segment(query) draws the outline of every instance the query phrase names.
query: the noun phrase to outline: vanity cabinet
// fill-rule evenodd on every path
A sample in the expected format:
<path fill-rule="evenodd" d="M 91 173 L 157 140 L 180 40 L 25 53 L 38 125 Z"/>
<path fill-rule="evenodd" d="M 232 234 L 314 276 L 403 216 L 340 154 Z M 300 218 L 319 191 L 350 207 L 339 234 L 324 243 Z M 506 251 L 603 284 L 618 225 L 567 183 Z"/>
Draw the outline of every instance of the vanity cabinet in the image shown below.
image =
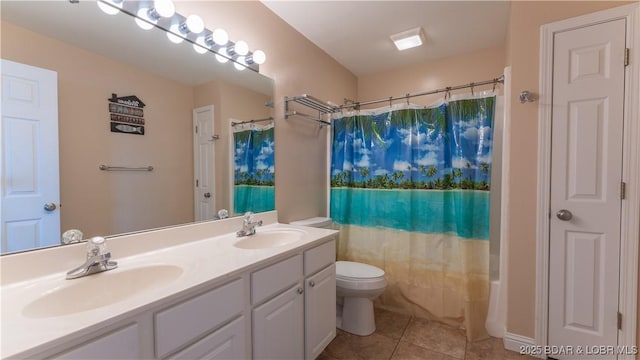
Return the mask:
<path fill-rule="evenodd" d="M 285 258 L 266 261 L 197 289 L 191 289 L 172 299 L 161 300 L 151 307 L 130 313 L 126 318 L 112 321 L 68 342 L 59 342 L 29 358 L 77 359 L 270 359 L 315 359 L 335 336 L 335 239 L 331 239 L 312 248 L 291 253 Z"/>
<path fill-rule="evenodd" d="M 294 256 L 253 273 L 251 277 L 252 299 L 252 329 L 253 359 L 315 359 L 336 335 L 335 311 L 335 241 L 332 240 L 314 248 L 307 250 L 301 255 Z"/>

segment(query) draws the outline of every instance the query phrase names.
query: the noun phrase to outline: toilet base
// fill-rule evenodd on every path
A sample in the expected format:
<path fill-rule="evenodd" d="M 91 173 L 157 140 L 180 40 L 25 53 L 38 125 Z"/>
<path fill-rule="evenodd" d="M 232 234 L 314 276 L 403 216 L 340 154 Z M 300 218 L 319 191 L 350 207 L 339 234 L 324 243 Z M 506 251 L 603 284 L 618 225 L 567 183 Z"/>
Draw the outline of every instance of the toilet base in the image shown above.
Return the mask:
<path fill-rule="evenodd" d="M 360 336 L 368 336 L 375 332 L 376 327 L 375 322 L 373 305 L 373 301 L 370 299 L 362 297 L 344 297 L 341 311 L 337 312 L 339 318 L 336 322 L 339 329 Z"/>

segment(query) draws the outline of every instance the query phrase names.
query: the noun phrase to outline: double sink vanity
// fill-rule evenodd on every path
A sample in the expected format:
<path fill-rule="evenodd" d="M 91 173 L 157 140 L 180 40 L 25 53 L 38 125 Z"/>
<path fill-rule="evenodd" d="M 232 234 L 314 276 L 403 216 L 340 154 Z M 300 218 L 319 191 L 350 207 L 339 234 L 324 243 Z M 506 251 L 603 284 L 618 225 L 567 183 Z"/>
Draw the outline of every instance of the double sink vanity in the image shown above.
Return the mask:
<path fill-rule="evenodd" d="M 76 244 L 0 257 L 2 273 L 1 302 L 1 358 L 113 359 L 263 359 L 315 359 L 335 336 L 335 230 L 277 224 L 277 213 L 273 211 L 253 215 L 264 224 L 251 236 L 239 236 L 235 233 L 244 226 L 242 217 L 187 225 L 110 238 L 105 243 L 118 265 L 115 269 L 68 280 L 64 275 L 87 258 L 85 244 Z"/>

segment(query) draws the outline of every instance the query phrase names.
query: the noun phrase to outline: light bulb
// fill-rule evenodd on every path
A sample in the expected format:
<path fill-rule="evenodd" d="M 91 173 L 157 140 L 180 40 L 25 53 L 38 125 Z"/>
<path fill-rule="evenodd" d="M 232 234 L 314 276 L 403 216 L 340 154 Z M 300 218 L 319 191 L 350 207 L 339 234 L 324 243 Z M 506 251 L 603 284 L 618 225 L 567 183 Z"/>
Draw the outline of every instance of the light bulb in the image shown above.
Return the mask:
<path fill-rule="evenodd" d="M 171 0 L 154 0 L 154 8 L 158 15 L 162 17 L 168 18 L 173 16 L 175 13 L 175 6 Z"/>
<path fill-rule="evenodd" d="M 216 60 L 221 63 L 225 63 L 229 61 L 229 59 L 225 56 L 229 54 L 227 54 L 226 49 L 223 48 L 218 50 L 218 54 L 215 55 Z"/>
<path fill-rule="evenodd" d="M 197 38 L 195 43 L 193 45 L 194 50 L 198 53 L 200 54 L 204 54 L 209 51 L 208 50 L 205 43 L 205 37 L 203 36 L 201 36 Z"/>
<path fill-rule="evenodd" d="M 237 54 L 241 56 L 244 56 L 248 54 L 249 50 L 248 44 L 244 41 L 241 40 L 235 43 L 233 51 Z"/>
<path fill-rule="evenodd" d="M 100 9 L 107 14 L 112 15 L 118 14 L 120 11 L 121 6 L 122 8 L 122 1 L 99 0 L 98 0 L 97 0 L 97 4 Z"/>
<path fill-rule="evenodd" d="M 263 64 L 266 60 L 266 56 L 264 52 L 260 50 L 256 50 L 252 55 L 252 61 L 257 64 Z"/>
<path fill-rule="evenodd" d="M 175 34 L 180 32 L 178 23 L 170 26 L 168 33 L 167 31 L 167 36 L 170 41 L 176 44 L 178 44 L 182 42 L 184 38 Z"/>
<path fill-rule="evenodd" d="M 212 37 L 214 42 L 218 45 L 222 46 L 226 45 L 229 39 L 227 32 L 223 29 L 218 28 L 213 31 Z"/>
<path fill-rule="evenodd" d="M 136 24 L 141 28 L 145 30 L 149 30 L 153 28 L 154 27 L 150 22 L 155 24 L 158 21 L 155 21 L 149 18 L 148 14 L 149 10 L 148 8 L 140 8 L 137 13 L 137 17 L 135 19 Z"/>
<path fill-rule="evenodd" d="M 245 57 L 243 56 L 241 56 L 236 59 L 236 62 L 234 62 L 234 66 L 237 70 L 241 71 L 245 69 L 246 67 Z"/>
<path fill-rule="evenodd" d="M 186 26 L 189 31 L 193 33 L 197 34 L 201 33 L 204 29 L 204 25 L 203 21 L 199 16 L 195 15 L 189 15 L 186 20 Z"/>

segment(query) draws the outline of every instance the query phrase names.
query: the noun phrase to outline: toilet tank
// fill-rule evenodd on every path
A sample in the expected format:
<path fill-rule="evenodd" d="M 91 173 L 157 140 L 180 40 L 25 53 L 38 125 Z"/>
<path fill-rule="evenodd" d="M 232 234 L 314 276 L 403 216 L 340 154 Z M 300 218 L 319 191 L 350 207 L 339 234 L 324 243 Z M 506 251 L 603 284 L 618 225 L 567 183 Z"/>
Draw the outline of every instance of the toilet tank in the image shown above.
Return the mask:
<path fill-rule="evenodd" d="M 291 225 L 306 226 L 312 227 L 319 228 L 333 229 L 333 224 L 331 218 L 325 217 L 315 217 L 291 222 L 290 223 Z"/>

